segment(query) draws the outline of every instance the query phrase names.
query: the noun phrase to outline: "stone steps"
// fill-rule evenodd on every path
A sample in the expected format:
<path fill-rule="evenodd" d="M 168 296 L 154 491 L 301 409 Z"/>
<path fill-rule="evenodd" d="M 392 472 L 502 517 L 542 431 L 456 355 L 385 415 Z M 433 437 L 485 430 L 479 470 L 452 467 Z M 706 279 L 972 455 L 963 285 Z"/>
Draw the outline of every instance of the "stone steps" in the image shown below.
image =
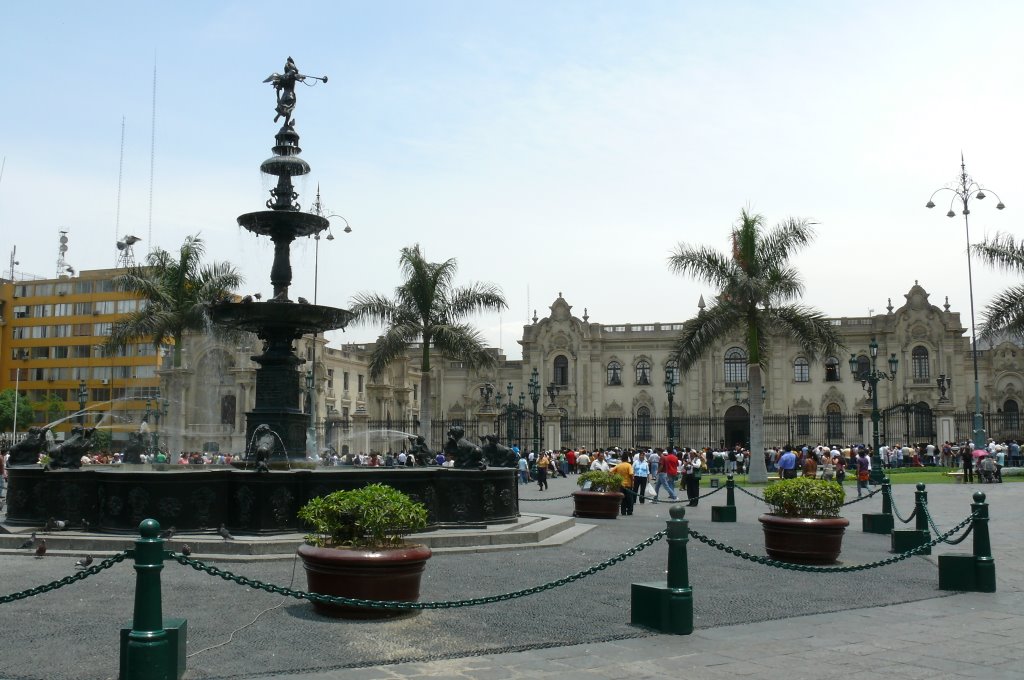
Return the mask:
<path fill-rule="evenodd" d="M 595 525 L 577 524 L 573 518 L 555 515 L 524 514 L 513 523 L 490 525 L 482 528 L 448 529 L 411 535 L 407 540 L 428 545 L 436 553 L 462 553 L 539 548 L 561 545 L 592 529 Z M 183 545 L 188 544 L 197 558 L 218 561 L 241 561 L 271 559 L 291 559 L 303 538 L 303 534 L 284 534 L 268 536 L 237 536 L 235 541 L 225 541 L 212 531 L 201 533 L 181 533 L 165 543 L 169 550 L 180 551 Z M 37 536 L 47 540 L 47 557 L 92 555 L 99 558 L 133 546 L 133 536 L 101 534 L 68 531 L 45 533 L 37 530 Z M 33 554 L 32 550 L 18 550 L 18 546 L 31 534 L 31 528 L 2 527 L 8 533 L 0 533 L 0 554 Z"/>

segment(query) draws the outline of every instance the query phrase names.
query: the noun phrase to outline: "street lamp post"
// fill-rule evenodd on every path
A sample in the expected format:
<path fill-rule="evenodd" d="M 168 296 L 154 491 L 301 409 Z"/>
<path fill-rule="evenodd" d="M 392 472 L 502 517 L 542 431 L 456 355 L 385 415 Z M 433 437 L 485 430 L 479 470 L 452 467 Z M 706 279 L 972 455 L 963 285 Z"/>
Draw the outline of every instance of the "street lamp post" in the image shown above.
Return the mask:
<path fill-rule="evenodd" d="M 870 480 L 873 484 L 880 484 L 884 477 L 881 457 L 879 451 L 880 446 L 879 433 L 880 413 L 878 403 L 878 383 L 883 380 L 894 381 L 898 365 L 898 360 L 895 353 L 891 353 L 888 362 L 890 370 L 888 373 L 878 370 L 877 365 L 878 343 L 873 336 L 869 345 L 871 370 L 858 375 L 858 363 L 856 355 L 851 354 L 850 363 L 851 373 L 861 381 L 862 388 L 867 391 L 869 396 L 872 400 L 872 407 L 871 416 L 873 433 L 872 465 Z"/>
<path fill-rule="evenodd" d="M 84 379 L 80 379 L 78 387 L 77 395 L 79 407 L 78 421 L 80 425 L 84 425 L 85 413 L 84 413 L 86 404 L 88 397 L 88 390 L 87 385 Z"/>
<path fill-rule="evenodd" d="M 513 416 L 515 405 L 513 401 L 514 388 L 511 380 L 506 387 L 507 400 L 506 413 L 506 439 L 508 440 L 508 444 L 512 445 L 513 425 Z"/>
<path fill-rule="evenodd" d="M 666 369 L 665 380 L 664 384 L 668 400 L 668 446 L 670 451 L 674 449 L 675 442 L 674 437 L 673 405 L 676 386 L 676 377 L 675 370 L 671 366 Z"/>
<path fill-rule="evenodd" d="M 479 388 L 479 389 L 484 408 L 490 408 L 490 400 L 494 393 L 494 386 L 490 383 L 486 383 Z"/>
<path fill-rule="evenodd" d="M 952 207 L 958 203 L 962 206 L 961 212 L 964 218 L 967 251 L 966 249 L 971 319 L 971 349 L 974 377 L 975 406 L 972 437 L 974 449 L 983 448 L 986 443 L 986 435 L 981 407 L 975 315 L 972 269 L 970 251 L 969 216 L 970 212 L 969 205 L 972 199 L 982 200 L 986 198 L 986 191 L 994 194 L 997 199 L 996 210 L 1003 210 L 1006 206 L 992 190 L 985 190 L 966 173 L 965 162 L 961 154 L 961 172 L 954 185 L 941 188 L 934 192 L 925 207 L 930 209 L 935 207 L 934 198 L 939 192 L 946 191 L 952 192 L 950 208 L 946 216 L 953 219 L 956 215 Z"/>
<path fill-rule="evenodd" d="M 308 397 L 310 421 L 309 430 L 310 436 L 307 437 L 308 444 L 307 449 L 313 449 L 307 451 L 307 458 L 319 458 L 319 450 L 317 438 L 316 407 L 316 397 L 314 387 L 315 383 L 315 379 L 314 375 L 315 365 L 306 372 L 306 385 L 308 392 Z"/>
<path fill-rule="evenodd" d="M 534 453 L 539 453 L 540 443 L 538 404 L 540 397 L 540 385 L 538 372 L 537 368 L 533 368 L 530 379 L 528 383 L 528 388 L 531 400 L 533 404 L 533 449 Z"/>
<path fill-rule="evenodd" d="M 497 414 L 495 420 L 495 427 L 496 431 L 495 434 L 500 440 L 501 432 L 501 403 L 503 399 L 502 395 L 499 393 L 495 395 L 495 406 Z"/>
<path fill-rule="evenodd" d="M 521 390 L 518 399 L 518 428 L 517 432 L 518 436 L 518 444 L 521 452 L 523 448 L 523 421 L 525 414 L 525 404 L 526 396 Z"/>

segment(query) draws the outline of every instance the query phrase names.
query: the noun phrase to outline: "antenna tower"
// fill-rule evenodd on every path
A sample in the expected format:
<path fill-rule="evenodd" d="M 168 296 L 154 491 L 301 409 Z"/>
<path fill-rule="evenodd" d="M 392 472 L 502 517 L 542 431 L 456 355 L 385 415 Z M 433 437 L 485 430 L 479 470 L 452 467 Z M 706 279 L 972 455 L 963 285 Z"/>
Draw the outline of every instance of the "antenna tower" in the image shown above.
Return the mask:
<path fill-rule="evenodd" d="M 56 278 L 66 277 L 69 271 L 73 273 L 73 268 L 70 267 L 65 259 L 65 255 L 68 250 L 68 245 L 69 240 L 67 236 L 68 230 L 64 229 L 59 229 L 59 237 L 58 258 L 56 262 L 57 269 L 56 274 Z"/>
<path fill-rule="evenodd" d="M 143 239 L 132 235 L 128 235 L 123 238 L 118 240 L 116 244 L 118 252 L 117 261 L 117 268 L 128 268 L 137 266 L 136 265 L 132 246 Z"/>

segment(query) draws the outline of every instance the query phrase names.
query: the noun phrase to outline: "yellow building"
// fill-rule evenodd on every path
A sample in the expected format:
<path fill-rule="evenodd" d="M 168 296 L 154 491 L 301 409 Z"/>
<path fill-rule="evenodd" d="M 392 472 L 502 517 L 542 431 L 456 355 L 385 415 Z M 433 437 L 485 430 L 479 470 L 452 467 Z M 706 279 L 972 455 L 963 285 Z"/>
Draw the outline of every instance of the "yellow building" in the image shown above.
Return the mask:
<path fill-rule="evenodd" d="M 79 272 L 79 276 L 25 281 L 2 280 L 0 289 L 0 389 L 14 388 L 32 405 L 35 412 L 32 423 L 17 424 L 20 433 L 30 425 L 41 425 L 63 420 L 52 429 L 59 439 L 79 418 L 64 419 L 80 410 L 80 400 L 85 404 L 84 424 L 111 428 L 115 441 L 127 440 L 127 432 L 138 431 L 147 408 L 147 401 L 155 398 L 159 391 L 159 353 L 150 342 L 143 340 L 111 355 L 104 347 L 114 322 L 146 303 L 136 296 L 116 290 L 112 279 L 124 270 L 104 269 Z"/>

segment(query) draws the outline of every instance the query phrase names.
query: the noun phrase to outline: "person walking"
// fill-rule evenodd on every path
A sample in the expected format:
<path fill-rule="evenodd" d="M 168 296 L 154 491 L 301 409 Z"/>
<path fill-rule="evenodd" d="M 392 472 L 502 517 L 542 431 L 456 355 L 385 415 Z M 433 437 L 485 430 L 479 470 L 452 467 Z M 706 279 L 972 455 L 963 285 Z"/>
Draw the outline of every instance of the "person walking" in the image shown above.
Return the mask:
<path fill-rule="evenodd" d="M 965 483 L 974 483 L 973 464 L 973 453 L 970 446 L 966 446 L 961 448 L 960 456 L 961 458 L 964 476 L 963 481 Z"/>
<path fill-rule="evenodd" d="M 858 497 L 862 497 L 862 492 L 868 488 L 868 482 L 870 474 L 870 460 L 867 454 L 867 450 L 862 447 L 859 448 L 856 460 L 857 476 L 857 483 Z"/>
<path fill-rule="evenodd" d="M 640 504 L 645 504 L 645 494 L 649 478 L 649 465 L 645 455 L 642 451 L 637 457 L 633 465 L 633 484 L 632 488 L 635 494 L 635 499 L 639 500 Z"/>
<path fill-rule="evenodd" d="M 550 461 L 547 452 L 543 452 L 540 457 L 537 464 L 537 478 L 539 490 L 548 490 L 548 485 L 547 478 Z"/>
<path fill-rule="evenodd" d="M 675 454 L 673 449 L 669 449 L 665 454 L 660 457 L 659 467 L 655 487 L 655 495 L 653 501 L 657 502 L 661 490 L 664 486 L 671 501 L 677 501 L 675 489 L 675 482 L 678 475 L 680 460 Z"/>
<path fill-rule="evenodd" d="M 785 445 L 782 454 L 779 459 L 777 465 L 779 471 L 780 479 L 791 479 L 797 477 L 797 457 L 790 445 Z"/>
<path fill-rule="evenodd" d="M 623 497 L 621 502 L 620 511 L 622 515 L 632 515 L 635 501 L 635 497 L 633 491 L 634 486 L 633 467 L 629 460 L 628 456 L 623 456 L 621 461 L 610 470 L 611 473 L 622 477 L 622 491 Z"/>
<path fill-rule="evenodd" d="M 684 467 L 687 498 L 689 507 L 696 507 L 699 502 L 699 484 L 701 476 L 702 462 L 700 456 L 695 451 L 683 455 L 688 457 Z"/>

